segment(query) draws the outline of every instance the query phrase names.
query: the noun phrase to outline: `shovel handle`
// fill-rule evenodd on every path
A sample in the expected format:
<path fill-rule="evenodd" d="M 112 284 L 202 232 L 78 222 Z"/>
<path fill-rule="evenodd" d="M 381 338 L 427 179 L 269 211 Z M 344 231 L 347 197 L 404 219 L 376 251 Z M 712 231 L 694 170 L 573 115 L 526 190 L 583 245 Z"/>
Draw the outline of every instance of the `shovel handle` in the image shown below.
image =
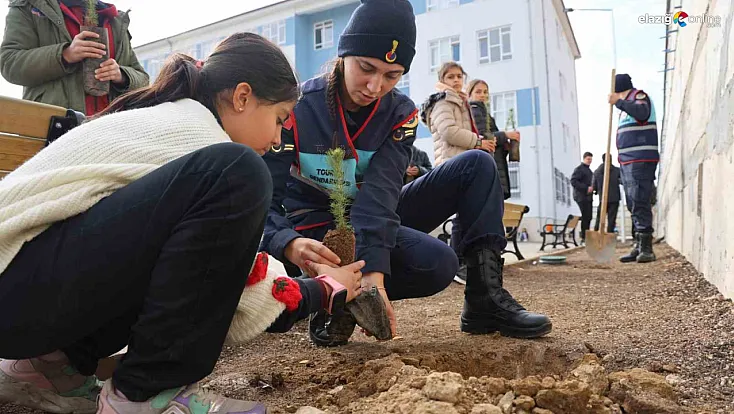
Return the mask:
<path fill-rule="evenodd" d="M 609 184 L 611 164 L 611 147 L 612 129 L 613 111 L 614 105 L 610 104 L 609 108 L 608 129 L 608 134 L 606 156 L 608 158 L 604 160 L 605 166 L 604 172 L 603 187 L 601 205 L 601 216 L 599 219 L 600 226 L 599 230 L 601 234 L 606 234 L 606 222 L 607 208 L 609 189 Z M 611 74 L 611 93 L 615 93 L 615 88 L 616 68 L 613 68 Z"/>

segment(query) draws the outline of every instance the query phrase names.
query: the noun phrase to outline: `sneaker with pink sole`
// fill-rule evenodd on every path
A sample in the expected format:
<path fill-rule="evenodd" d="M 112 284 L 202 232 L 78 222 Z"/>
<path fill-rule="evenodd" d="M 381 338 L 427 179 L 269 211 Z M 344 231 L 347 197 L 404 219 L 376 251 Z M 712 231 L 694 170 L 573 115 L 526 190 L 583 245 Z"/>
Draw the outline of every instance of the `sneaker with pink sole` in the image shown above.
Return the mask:
<path fill-rule="evenodd" d="M 145 402 L 131 402 L 121 393 L 115 390 L 110 379 L 104 385 L 99 397 L 97 414 L 267 414 L 267 408 L 260 403 L 243 401 L 226 398 L 203 389 L 197 384 L 165 391 Z"/>
<path fill-rule="evenodd" d="M 57 352 L 42 357 L 22 360 L 0 360 L 0 401 L 11 403 L 52 413 L 65 414 L 91 414 L 96 412 L 96 401 L 101 385 L 96 377 L 80 375 L 68 362 L 63 353 Z"/>

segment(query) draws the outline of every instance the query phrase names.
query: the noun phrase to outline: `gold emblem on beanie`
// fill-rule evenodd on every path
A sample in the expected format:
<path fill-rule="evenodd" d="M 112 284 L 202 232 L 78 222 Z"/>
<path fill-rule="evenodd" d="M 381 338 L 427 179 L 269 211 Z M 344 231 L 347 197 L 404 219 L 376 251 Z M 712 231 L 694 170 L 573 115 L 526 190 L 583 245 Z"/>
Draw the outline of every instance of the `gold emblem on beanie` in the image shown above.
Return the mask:
<path fill-rule="evenodd" d="M 387 52 L 385 56 L 385 60 L 389 63 L 391 63 L 395 62 L 397 58 L 396 51 L 397 48 L 399 43 L 397 40 L 393 40 L 393 46 L 391 51 Z"/>

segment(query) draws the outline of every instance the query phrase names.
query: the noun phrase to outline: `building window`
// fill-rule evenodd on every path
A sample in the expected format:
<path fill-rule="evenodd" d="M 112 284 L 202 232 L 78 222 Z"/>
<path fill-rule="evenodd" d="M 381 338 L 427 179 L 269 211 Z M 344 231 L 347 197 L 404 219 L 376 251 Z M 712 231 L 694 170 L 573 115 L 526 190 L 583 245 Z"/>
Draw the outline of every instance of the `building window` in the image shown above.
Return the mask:
<path fill-rule="evenodd" d="M 401 89 L 410 87 L 410 79 L 409 74 L 406 74 L 401 76 L 401 78 L 396 85 L 395 88 Z"/>
<path fill-rule="evenodd" d="M 564 152 L 568 153 L 568 142 L 570 134 L 570 129 L 566 123 L 562 123 L 562 128 L 563 142 Z"/>
<path fill-rule="evenodd" d="M 202 50 L 202 45 L 201 43 L 197 43 L 191 48 L 189 53 L 192 58 L 199 60 L 203 59 Z"/>
<path fill-rule="evenodd" d="M 559 83 L 560 95 L 560 99 L 563 100 L 563 97 L 567 88 L 567 84 L 566 80 L 564 76 L 560 71 L 559 74 Z"/>
<path fill-rule="evenodd" d="M 458 0 L 427 0 L 427 11 L 431 11 L 445 9 L 452 7 L 458 6 L 461 2 Z"/>
<path fill-rule="evenodd" d="M 511 30 L 509 25 L 504 27 L 496 28 L 480 31 L 478 32 L 479 58 L 479 63 L 492 63 L 512 59 Z"/>
<path fill-rule="evenodd" d="M 561 27 L 558 21 L 556 19 L 555 24 L 556 22 L 557 36 L 557 46 L 560 51 L 561 45 L 561 40 L 563 35 Z"/>
<path fill-rule="evenodd" d="M 517 116 L 516 93 L 514 92 L 509 92 L 494 94 L 490 95 L 490 110 L 499 130 L 505 130 L 508 124 L 508 120 L 510 115 L 510 109 L 513 109 L 515 120 L 515 125 L 517 125 Z"/>
<path fill-rule="evenodd" d="M 571 206 L 572 196 L 572 188 L 570 178 L 566 177 L 566 195 L 567 193 L 566 202 L 567 206 Z"/>
<path fill-rule="evenodd" d="M 431 59 L 431 70 L 434 71 L 438 70 L 443 63 L 450 61 L 460 62 L 460 43 L 459 36 L 454 36 L 446 38 L 433 40 L 429 42 L 429 47 Z"/>
<path fill-rule="evenodd" d="M 510 183 L 511 197 L 521 197 L 520 180 L 520 175 L 519 162 L 509 162 L 508 165 L 509 177 Z"/>
<path fill-rule="evenodd" d="M 282 45 L 286 43 L 286 27 L 285 20 L 280 20 L 263 26 L 262 36 L 274 43 L 278 45 Z"/>
<path fill-rule="evenodd" d="M 212 54 L 217 45 L 218 45 L 219 41 L 218 39 L 215 39 L 202 43 L 201 47 L 201 51 L 202 57 L 199 59 L 203 59 L 208 58 L 208 56 Z"/>
<path fill-rule="evenodd" d="M 334 41 L 334 35 L 333 31 L 334 27 L 332 19 L 331 20 L 314 24 L 314 49 L 317 50 L 329 48 L 333 47 Z"/>
<path fill-rule="evenodd" d="M 556 201 L 563 203 L 566 203 L 565 196 L 565 184 L 564 175 L 556 168 L 554 168 L 555 180 L 555 185 Z"/>

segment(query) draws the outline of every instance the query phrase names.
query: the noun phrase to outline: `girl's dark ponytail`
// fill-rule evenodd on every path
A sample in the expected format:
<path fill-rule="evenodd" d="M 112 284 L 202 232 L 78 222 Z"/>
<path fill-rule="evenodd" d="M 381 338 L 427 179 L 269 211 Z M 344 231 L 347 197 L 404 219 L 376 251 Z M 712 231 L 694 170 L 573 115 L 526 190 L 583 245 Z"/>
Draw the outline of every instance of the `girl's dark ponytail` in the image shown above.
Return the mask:
<path fill-rule="evenodd" d="M 129 92 L 117 98 L 97 116 L 133 109 L 143 108 L 187 98 L 196 100 L 209 109 L 218 119 L 217 108 L 218 100 L 223 92 L 231 92 L 241 83 L 248 83 L 257 98 L 271 104 L 297 100 L 300 94 L 298 82 L 289 62 L 279 47 L 261 36 L 250 33 L 236 33 L 222 41 L 201 67 L 197 67 L 197 61 L 191 57 L 180 53 L 170 55 L 153 85 Z"/>

